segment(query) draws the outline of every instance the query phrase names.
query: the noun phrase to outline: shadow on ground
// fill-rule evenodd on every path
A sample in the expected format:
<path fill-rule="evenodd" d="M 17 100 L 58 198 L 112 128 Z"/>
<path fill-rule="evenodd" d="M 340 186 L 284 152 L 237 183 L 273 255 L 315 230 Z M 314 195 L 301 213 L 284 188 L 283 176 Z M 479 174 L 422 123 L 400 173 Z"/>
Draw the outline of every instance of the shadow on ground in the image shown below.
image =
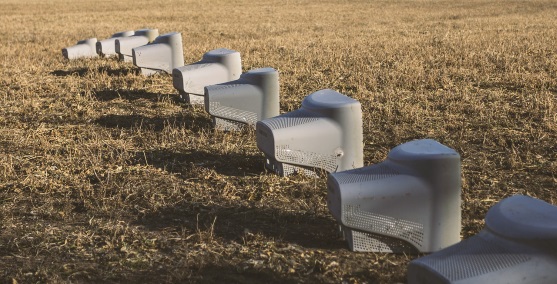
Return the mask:
<path fill-rule="evenodd" d="M 178 174 L 183 178 L 197 177 L 199 172 L 192 173 L 193 168 L 201 167 L 214 170 L 218 174 L 235 177 L 254 176 L 260 175 L 265 173 L 263 156 L 237 153 L 219 154 L 193 149 L 184 149 L 182 153 L 169 150 L 160 150 L 141 152 L 136 153 L 130 163 L 135 164 L 148 165 L 171 173 Z"/>
<path fill-rule="evenodd" d="M 245 284 L 254 283 L 299 283 L 293 279 L 286 278 L 285 276 L 269 269 L 259 269 L 241 270 L 240 267 L 232 266 L 207 265 L 200 270 L 197 275 L 193 277 L 195 282 L 202 283 L 247 283 Z"/>
<path fill-rule="evenodd" d="M 104 90 L 94 91 L 93 95 L 97 100 L 102 101 L 111 101 L 118 98 L 123 99 L 130 101 L 141 99 L 145 99 L 154 102 L 159 102 L 165 97 L 169 98 L 177 103 L 180 103 L 178 95 L 168 94 L 155 93 L 144 90 L 133 90 L 119 89 L 117 90 Z"/>
<path fill-rule="evenodd" d="M 95 72 L 100 73 L 105 73 L 110 76 L 126 76 L 131 74 L 136 75 L 140 74 L 140 70 L 132 65 L 115 69 L 105 66 L 98 67 L 96 70 L 87 67 L 68 70 L 54 70 L 49 74 L 59 77 L 76 76 L 83 77 L 89 73 Z"/>
<path fill-rule="evenodd" d="M 173 229 L 179 231 L 185 228 L 193 230 L 212 231 L 213 236 L 236 242 L 241 242 L 250 238 L 254 238 L 258 235 L 263 235 L 268 238 L 297 244 L 304 247 L 323 249 L 338 249 L 347 247 L 345 242 L 341 240 L 336 222 L 330 217 L 317 216 L 316 214 L 290 212 L 271 207 L 264 208 L 241 206 L 235 206 L 227 207 L 219 205 L 213 205 L 209 206 L 198 203 L 191 203 L 183 202 L 174 206 L 163 208 L 155 213 L 148 214 L 135 221 L 134 224 L 144 226 L 147 230 L 158 231 Z"/>
<path fill-rule="evenodd" d="M 90 69 L 88 68 L 78 68 L 80 69 L 64 70 L 55 70 L 50 73 L 52 75 L 59 77 L 73 76 L 77 76 L 82 77 L 89 72 Z"/>
<path fill-rule="evenodd" d="M 154 131 L 159 132 L 169 125 L 181 127 L 184 127 L 193 131 L 199 131 L 203 129 L 210 129 L 212 124 L 210 118 L 203 116 L 197 116 L 194 114 L 186 111 L 174 116 L 160 117 L 147 117 L 143 115 L 116 115 L 112 114 L 103 116 L 94 121 L 95 123 L 101 126 L 109 128 L 120 128 L 129 129 L 136 128 L 151 129 Z"/>
<path fill-rule="evenodd" d="M 107 278 L 102 275 L 80 275 L 71 279 L 74 280 L 86 280 L 85 282 L 97 283 L 101 282 L 118 283 L 125 279 L 125 283 L 174 283 L 177 281 L 180 283 L 244 283 L 248 284 L 253 283 L 298 283 L 300 282 L 269 269 L 265 268 L 255 269 L 256 268 L 243 269 L 237 265 L 221 264 L 223 265 L 211 264 L 200 264 L 201 267 L 197 268 L 171 267 L 154 267 L 148 270 L 135 269 L 132 271 L 122 271 Z"/>

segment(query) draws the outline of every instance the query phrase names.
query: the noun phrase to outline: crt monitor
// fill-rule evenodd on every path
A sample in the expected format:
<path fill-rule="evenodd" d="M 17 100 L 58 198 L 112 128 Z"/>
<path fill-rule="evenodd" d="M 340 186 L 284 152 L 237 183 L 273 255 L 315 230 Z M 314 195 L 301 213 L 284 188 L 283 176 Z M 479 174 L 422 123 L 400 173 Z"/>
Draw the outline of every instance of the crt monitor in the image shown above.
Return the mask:
<path fill-rule="evenodd" d="M 178 91 L 183 100 L 191 104 L 204 104 L 204 87 L 210 85 L 223 83 L 239 79 L 242 72 L 241 58 L 239 52 L 223 48 L 219 48 L 205 53 L 200 61 L 187 65 L 173 69 L 172 73 L 173 79 L 173 85 Z"/>
<path fill-rule="evenodd" d="M 350 249 L 356 251 L 390 252 L 399 253 L 433 252 L 457 243 L 460 239 L 461 217 L 461 182 L 460 155 L 454 150 L 432 139 L 422 139 L 408 142 L 393 148 L 389 153 L 386 160 L 380 163 L 356 169 L 330 174 L 327 181 L 328 193 L 327 197 L 329 210 L 340 226 Z"/>
<path fill-rule="evenodd" d="M 213 125 L 217 129 L 229 131 L 241 130 L 247 126 L 255 128 L 256 122 L 263 119 L 275 116 L 279 114 L 279 76 L 277 71 L 272 68 L 259 68 L 247 72 L 241 75 L 239 79 L 222 84 L 206 86 L 204 94 L 205 104 L 205 109 L 213 117 Z"/>
<path fill-rule="evenodd" d="M 330 89 L 324 89 L 313 93 L 304 98 L 300 109 L 274 117 L 259 121 L 256 125 L 256 132 L 257 146 L 264 154 L 266 158 L 266 167 L 282 176 L 286 176 L 296 173 L 302 173 L 314 176 L 323 171 L 330 172 L 342 171 L 363 166 L 363 137 L 361 105 L 358 101 Z"/>
<path fill-rule="evenodd" d="M 96 49 L 97 53 L 99 56 L 108 57 L 112 55 L 116 55 L 115 44 L 116 39 L 126 37 L 132 36 L 134 35 L 134 31 L 132 30 L 130 31 L 126 31 L 120 32 L 113 34 L 110 38 L 96 42 Z"/>
<path fill-rule="evenodd" d="M 78 41 L 77 44 L 66 48 L 62 49 L 62 54 L 65 58 L 70 60 L 82 58 L 92 58 L 98 56 L 96 49 L 97 38 L 90 38 L 84 40 Z"/>
<path fill-rule="evenodd" d="M 538 199 L 522 195 L 515 195 L 501 200 L 489 209 L 485 217 L 485 227 L 477 234 L 454 245 L 429 255 L 411 261 L 408 266 L 407 279 L 409 284 L 449 283 L 458 284 L 486 283 L 495 284 L 511 283 L 522 284 L 544 284 L 557 283 L 557 206 Z"/>
<path fill-rule="evenodd" d="M 133 36 L 116 38 L 115 43 L 115 51 L 118 55 L 119 61 L 129 62 L 133 62 L 133 57 L 132 50 L 133 48 L 145 45 L 155 40 L 159 35 L 158 29 L 141 29 L 135 31 Z"/>
<path fill-rule="evenodd" d="M 184 65 L 184 61 L 182 39 L 181 33 L 173 32 L 158 36 L 152 43 L 142 46 L 133 48 L 132 50 L 133 64 L 140 68 L 142 74 L 147 76 L 162 72 L 170 74 L 173 69 Z"/>

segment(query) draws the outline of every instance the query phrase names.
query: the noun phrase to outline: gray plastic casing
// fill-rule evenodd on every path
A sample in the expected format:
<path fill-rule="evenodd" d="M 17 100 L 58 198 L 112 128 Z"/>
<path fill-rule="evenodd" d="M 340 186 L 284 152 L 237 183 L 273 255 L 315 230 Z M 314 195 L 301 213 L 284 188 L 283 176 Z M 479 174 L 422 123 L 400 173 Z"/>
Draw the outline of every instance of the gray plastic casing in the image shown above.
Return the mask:
<path fill-rule="evenodd" d="M 515 195 L 502 200 L 491 208 L 488 212 L 485 219 L 485 228 L 477 234 L 459 243 L 427 256 L 413 260 L 408 266 L 407 280 L 411 284 L 437 284 L 442 283 L 465 284 L 480 283 L 501 284 L 506 283 L 529 284 L 544 284 L 557 283 L 557 207 L 543 201 L 522 195 Z"/>
<path fill-rule="evenodd" d="M 352 170 L 330 174 L 328 178 L 328 208 L 332 215 L 340 224 L 350 249 L 356 251 L 393 252 L 400 253 L 427 252 L 437 251 L 460 241 L 461 223 L 461 174 L 460 155 L 452 149 L 434 140 L 424 139 L 401 144 L 390 151 L 386 160 L 378 164 Z"/>
<path fill-rule="evenodd" d="M 204 54 L 201 60 L 195 63 L 173 69 L 172 73 L 173 77 L 173 85 L 178 91 L 181 97 L 187 102 L 191 104 L 204 104 L 204 87 L 210 85 L 223 83 L 239 79 L 242 72 L 241 56 L 239 52 L 232 50 L 222 48 L 220 49 L 212 50 Z"/>
<path fill-rule="evenodd" d="M 221 84 L 205 86 L 204 91 L 205 110 L 213 117 L 213 124 L 216 129 L 231 131 L 241 130 L 246 126 L 250 126 L 254 128 L 257 121 L 278 115 L 280 110 L 279 101 L 279 72 L 272 68 L 259 68 L 247 72 L 241 75 L 239 79 Z"/>
<path fill-rule="evenodd" d="M 78 41 L 76 45 L 65 48 L 62 49 L 62 54 L 65 58 L 70 60 L 82 58 L 93 58 L 98 56 L 96 49 L 97 38 L 90 38 L 84 40 Z"/>
<path fill-rule="evenodd" d="M 287 176 L 296 172 L 314 176 L 323 170 L 329 172 L 342 171 L 357 168 L 363 166 L 363 135 L 361 106 L 358 101 L 330 89 L 324 89 L 311 94 L 304 99 L 300 109 L 271 118 L 257 122 L 256 127 L 257 146 L 264 154 L 266 158 L 266 167 L 282 176 Z"/>
<path fill-rule="evenodd" d="M 171 32 L 157 37 L 152 43 L 132 49 L 133 64 L 140 68 L 143 75 L 147 76 L 162 72 L 171 74 L 173 69 L 184 65 L 184 61 L 182 39 L 181 33 L 175 32 Z"/>
<path fill-rule="evenodd" d="M 132 48 L 139 47 L 145 45 L 155 40 L 159 35 L 158 29 L 141 29 L 135 31 L 133 36 L 119 38 L 115 40 L 115 50 L 118 55 L 120 61 L 129 62 L 133 62 L 133 57 Z"/>
<path fill-rule="evenodd" d="M 100 41 L 96 42 L 96 51 L 99 56 L 108 57 L 117 54 L 115 48 L 115 41 L 119 38 L 133 36 L 135 31 L 131 30 L 133 31 L 126 31 L 120 32 L 113 34 L 110 38 Z"/>

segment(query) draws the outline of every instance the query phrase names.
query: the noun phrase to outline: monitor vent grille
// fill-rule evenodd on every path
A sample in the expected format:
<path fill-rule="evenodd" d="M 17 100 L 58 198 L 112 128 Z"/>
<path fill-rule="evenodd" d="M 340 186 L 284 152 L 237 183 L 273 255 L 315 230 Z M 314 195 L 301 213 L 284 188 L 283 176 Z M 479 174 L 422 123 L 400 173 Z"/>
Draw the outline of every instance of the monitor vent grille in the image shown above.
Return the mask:
<path fill-rule="evenodd" d="M 242 123 L 235 121 L 214 117 L 214 123 L 215 129 L 217 129 L 223 131 L 241 131 L 249 127 L 247 124 Z"/>
<path fill-rule="evenodd" d="M 334 175 L 334 179 L 340 184 L 360 183 L 377 180 L 384 179 L 401 174 L 398 171 L 382 163 L 365 167 L 356 169 L 337 173 Z"/>
<path fill-rule="evenodd" d="M 276 159 L 284 162 L 289 163 L 301 165 L 309 167 L 313 167 L 320 168 L 328 172 L 335 172 L 340 162 L 340 157 L 325 154 L 306 151 L 296 150 L 290 149 L 289 145 L 276 145 L 275 148 L 275 153 Z"/>
<path fill-rule="evenodd" d="M 263 121 L 269 128 L 273 130 L 285 128 L 313 122 L 320 118 L 313 113 L 309 112 L 300 109 L 298 110 L 283 114 L 279 116 L 269 119 Z"/>
<path fill-rule="evenodd" d="M 317 178 L 318 176 L 317 171 L 316 173 L 315 168 L 309 168 L 283 163 L 282 166 L 282 173 L 278 173 L 287 176 L 291 175 L 295 173 L 300 173 L 305 175 L 306 176 Z"/>
<path fill-rule="evenodd" d="M 392 253 L 408 253 L 412 254 L 419 253 L 417 249 L 406 241 L 392 237 L 349 229 L 350 228 L 343 228 L 344 235 L 351 247 L 353 251 L 373 252 Z"/>
<path fill-rule="evenodd" d="M 211 102 L 209 107 L 211 115 L 235 121 L 240 122 L 254 126 L 258 119 L 258 114 L 256 113 L 238 109 L 222 105 L 218 102 Z"/>
<path fill-rule="evenodd" d="M 351 205 L 344 205 L 343 216 L 343 223 L 348 227 L 375 233 L 399 238 L 407 241 L 418 248 L 422 248 L 424 241 L 424 225 L 419 223 L 383 215 L 361 210 L 359 205 Z"/>
<path fill-rule="evenodd" d="M 451 281 L 456 281 L 475 277 L 485 274 L 505 269 L 530 260 L 532 258 L 527 253 L 521 252 L 517 249 L 515 250 L 511 247 L 503 247 L 495 241 L 486 239 L 477 235 L 445 249 L 428 256 L 417 259 L 416 262 L 420 263 L 431 268 Z"/>
<path fill-rule="evenodd" d="M 271 170 L 272 170 L 279 175 L 283 176 L 287 176 L 291 175 L 295 173 L 303 174 L 310 177 L 318 177 L 323 170 L 319 170 L 315 168 L 307 167 L 296 165 L 284 163 L 276 161 L 273 157 L 266 156 L 266 167 Z"/>

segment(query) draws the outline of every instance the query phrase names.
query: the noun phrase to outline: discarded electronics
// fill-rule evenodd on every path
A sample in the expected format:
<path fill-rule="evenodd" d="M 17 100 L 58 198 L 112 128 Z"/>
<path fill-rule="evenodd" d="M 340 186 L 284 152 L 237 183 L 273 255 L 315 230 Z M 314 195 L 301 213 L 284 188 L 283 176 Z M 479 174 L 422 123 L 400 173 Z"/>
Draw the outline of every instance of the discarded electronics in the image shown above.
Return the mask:
<path fill-rule="evenodd" d="M 141 29 L 135 31 L 133 36 L 118 38 L 115 41 L 115 50 L 118 55 L 119 60 L 126 62 L 132 62 L 133 58 L 132 49 L 138 47 L 145 45 L 155 40 L 159 35 L 158 29 Z"/>
<path fill-rule="evenodd" d="M 257 122 L 256 126 L 257 146 L 265 155 L 267 168 L 282 176 L 287 176 L 296 172 L 314 176 L 321 171 L 332 172 L 343 171 L 363 166 L 363 137 L 361 105 L 358 101 L 330 89 L 324 89 L 311 94 L 304 99 L 300 109 L 271 118 Z"/>
<path fill-rule="evenodd" d="M 342 231 L 350 249 L 354 251 L 409 253 L 438 251 L 460 241 L 461 221 L 461 176 L 460 155 L 454 150 L 434 140 L 424 139 L 404 143 L 392 149 L 389 153 L 386 160 L 378 164 L 351 170 L 329 174 L 328 180 L 328 208 L 335 219 L 340 223 Z"/>
<path fill-rule="evenodd" d="M 77 44 L 66 48 L 62 49 L 62 54 L 65 58 L 70 60 L 82 58 L 93 58 L 98 56 L 96 49 L 97 38 L 90 38 L 84 40 L 78 41 Z"/>
<path fill-rule="evenodd" d="M 96 42 L 96 49 L 97 53 L 99 56 L 108 57 L 112 55 L 116 55 L 115 44 L 116 39 L 126 37 L 132 36 L 134 35 L 134 31 L 122 31 L 124 32 L 119 32 L 112 35 L 110 38 Z"/>
<path fill-rule="evenodd" d="M 204 104 L 204 87 L 210 85 L 223 83 L 238 79 L 242 72 L 241 58 L 239 52 L 232 50 L 222 48 L 220 49 L 212 50 L 204 54 L 201 60 L 195 63 L 173 69 L 172 73 L 173 77 L 173 85 L 179 92 L 182 99 L 191 104 Z"/>
<path fill-rule="evenodd" d="M 216 129 L 225 130 L 240 130 L 247 126 L 255 127 L 257 121 L 267 118 L 273 117 L 279 115 L 279 74 L 274 68 L 261 68 L 248 71 L 248 72 L 241 75 L 239 79 L 221 84 L 206 86 L 204 91 L 205 109 L 213 117 L 213 124 Z"/>
<path fill-rule="evenodd" d="M 181 33 L 173 32 L 158 36 L 152 43 L 142 46 L 133 48 L 132 50 L 133 64 L 141 68 L 142 74 L 147 76 L 162 72 L 165 72 L 171 74 L 173 69 L 184 65 L 184 61 L 182 39 Z"/>
<path fill-rule="evenodd" d="M 476 235 L 459 243 L 427 256 L 413 260 L 408 267 L 407 279 L 409 284 L 441 283 L 464 284 L 481 283 L 500 284 L 504 283 L 533 284 L 544 284 L 557 283 L 557 207 L 543 201 L 522 195 L 515 195 L 502 200 L 491 208 L 485 216 L 485 228 Z"/>

